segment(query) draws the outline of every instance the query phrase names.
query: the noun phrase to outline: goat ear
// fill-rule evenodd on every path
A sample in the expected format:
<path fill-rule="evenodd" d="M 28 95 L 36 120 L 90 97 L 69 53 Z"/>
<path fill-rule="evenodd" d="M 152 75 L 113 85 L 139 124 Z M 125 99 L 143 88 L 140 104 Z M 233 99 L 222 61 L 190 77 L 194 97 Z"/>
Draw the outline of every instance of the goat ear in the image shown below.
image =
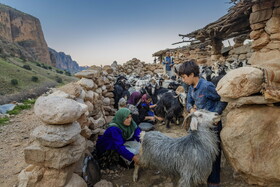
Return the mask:
<path fill-rule="evenodd" d="M 194 117 L 192 117 L 191 124 L 190 123 L 190 128 L 192 131 L 197 130 L 198 122 L 196 118 Z"/>

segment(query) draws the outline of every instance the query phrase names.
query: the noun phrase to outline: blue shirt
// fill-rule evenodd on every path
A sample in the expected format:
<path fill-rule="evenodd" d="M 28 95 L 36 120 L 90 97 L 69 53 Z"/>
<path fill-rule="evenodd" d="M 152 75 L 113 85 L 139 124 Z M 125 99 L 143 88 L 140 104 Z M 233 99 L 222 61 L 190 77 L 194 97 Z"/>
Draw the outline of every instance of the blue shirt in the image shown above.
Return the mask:
<path fill-rule="evenodd" d="M 165 57 L 165 60 L 163 61 L 163 65 L 164 63 L 166 67 L 166 71 L 171 71 L 171 66 L 169 65 L 174 65 L 173 58 L 170 56 Z"/>
<path fill-rule="evenodd" d="M 219 96 L 213 83 L 205 80 L 205 79 L 200 78 L 196 88 L 195 88 L 191 85 L 189 87 L 187 99 L 187 110 L 190 111 L 194 104 L 195 106 L 196 104 L 197 109 L 204 109 L 212 112 L 216 112 L 220 115 L 226 106 L 228 104 L 220 101 L 220 96 Z"/>
<path fill-rule="evenodd" d="M 126 141 L 123 137 L 122 136 L 122 130 L 117 127 L 112 126 L 107 129 L 106 130 L 104 134 L 98 138 L 98 140 L 96 146 L 98 153 L 101 154 L 108 150 L 115 150 L 126 159 L 131 161 L 134 155 L 134 154 L 127 150 L 124 144 Z M 134 132 L 134 134 L 132 138 L 128 140 L 127 141 L 131 141 L 135 140 L 139 142 L 140 140 L 140 132 L 141 132 L 140 128 L 136 128 Z"/>

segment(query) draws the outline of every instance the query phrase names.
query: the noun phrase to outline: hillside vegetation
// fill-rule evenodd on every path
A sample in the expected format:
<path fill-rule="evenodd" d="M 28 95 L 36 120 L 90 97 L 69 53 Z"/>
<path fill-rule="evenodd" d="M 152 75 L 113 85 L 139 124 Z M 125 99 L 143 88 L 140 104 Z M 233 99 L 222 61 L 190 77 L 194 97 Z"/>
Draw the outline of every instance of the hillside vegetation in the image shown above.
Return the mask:
<path fill-rule="evenodd" d="M 54 67 L 50 66 L 37 62 L 30 62 L 23 59 L 13 58 L 8 58 L 4 59 L 0 58 L 0 105 L 13 100 L 18 101 L 31 97 L 37 96 L 41 94 L 51 87 L 55 87 L 63 85 L 68 83 L 72 81 L 76 81 L 77 79 L 69 74 L 68 72 L 60 70 Z"/>

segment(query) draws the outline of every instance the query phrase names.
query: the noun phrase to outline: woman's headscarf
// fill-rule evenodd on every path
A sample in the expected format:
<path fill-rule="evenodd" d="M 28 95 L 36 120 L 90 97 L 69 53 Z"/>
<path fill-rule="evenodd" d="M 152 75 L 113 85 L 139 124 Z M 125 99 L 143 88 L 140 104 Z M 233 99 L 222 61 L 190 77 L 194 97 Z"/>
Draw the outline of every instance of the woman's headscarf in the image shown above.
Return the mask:
<path fill-rule="evenodd" d="M 136 123 L 132 120 L 131 119 L 131 124 L 128 126 L 124 125 L 123 123 L 125 120 L 130 114 L 131 113 L 129 109 L 125 108 L 122 108 L 118 110 L 112 121 L 109 125 L 110 127 L 113 126 L 117 127 L 122 130 L 122 135 L 125 140 L 126 140 L 130 139 L 133 135 L 135 130 L 137 127 Z"/>
<path fill-rule="evenodd" d="M 150 95 L 146 94 L 145 94 L 144 94 L 141 99 L 143 103 L 144 102 L 147 103 L 149 101 L 147 100 L 151 98 Z"/>
<path fill-rule="evenodd" d="M 129 104 L 136 105 L 140 99 L 142 94 L 141 93 L 136 91 L 137 92 L 133 92 L 130 97 L 127 103 Z"/>

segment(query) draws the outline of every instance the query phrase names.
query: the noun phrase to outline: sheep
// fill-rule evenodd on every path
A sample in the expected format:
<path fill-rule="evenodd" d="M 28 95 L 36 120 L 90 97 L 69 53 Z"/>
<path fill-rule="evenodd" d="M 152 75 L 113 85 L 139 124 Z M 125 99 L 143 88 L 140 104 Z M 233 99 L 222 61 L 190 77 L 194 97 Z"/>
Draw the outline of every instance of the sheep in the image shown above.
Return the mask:
<path fill-rule="evenodd" d="M 181 187 L 188 187 L 195 186 L 199 184 L 205 183 L 212 170 L 212 164 L 219 152 L 218 147 L 218 138 L 216 134 L 212 129 L 215 125 L 212 125 L 220 120 L 220 116 L 216 113 L 203 110 L 198 110 L 188 116 L 188 117 L 192 116 L 189 135 L 177 138 L 171 138 L 157 131 L 145 132 L 141 132 L 141 146 L 139 156 L 140 158 L 139 165 L 135 165 L 135 169 L 133 175 L 133 181 L 137 181 L 139 166 L 154 167 L 166 173 L 175 177 L 179 177 L 178 186 Z"/>

